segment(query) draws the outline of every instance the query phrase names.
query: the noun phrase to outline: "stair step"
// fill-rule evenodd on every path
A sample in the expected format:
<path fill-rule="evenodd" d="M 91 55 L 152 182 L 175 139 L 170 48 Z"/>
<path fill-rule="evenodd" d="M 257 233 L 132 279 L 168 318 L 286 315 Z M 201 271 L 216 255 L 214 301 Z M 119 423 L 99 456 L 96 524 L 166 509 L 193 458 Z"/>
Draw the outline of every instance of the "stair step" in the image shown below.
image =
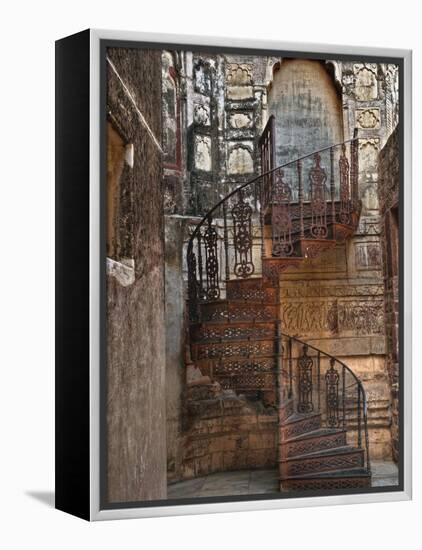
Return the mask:
<path fill-rule="evenodd" d="M 298 436 L 321 428 L 321 413 L 315 413 L 307 415 L 295 413 L 291 416 L 281 425 L 280 432 L 280 441 L 285 441 Z"/>
<path fill-rule="evenodd" d="M 280 477 L 280 491 L 293 490 L 331 490 L 357 488 L 366 488 L 371 486 L 371 476 L 365 468 L 351 468 L 343 470 L 335 470 L 328 472 L 324 472 L 312 474 L 284 477 Z"/>
<path fill-rule="evenodd" d="M 232 341 L 197 343 L 192 343 L 192 357 L 193 361 L 204 359 L 223 359 L 240 358 L 260 356 L 275 356 L 275 342 L 273 339 L 261 340 L 239 340 Z"/>
<path fill-rule="evenodd" d="M 346 445 L 347 441 L 346 434 L 346 430 L 324 428 L 313 432 L 309 432 L 283 442 L 280 446 L 280 455 L 286 458 L 303 455 L 303 454 L 341 447 Z"/>
<path fill-rule="evenodd" d="M 202 318 L 203 321 L 210 321 L 220 323 L 230 323 L 234 321 L 263 321 L 267 322 L 277 320 L 279 309 L 277 304 L 265 304 L 254 302 L 231 302 L 226 300 L 222 301 L 205 303 L 201 304 Z"/>
<path fill-rule="evenodd" d="M 282 479 L 287 479 L 291 480 L 298 479 L 307 479 L 311 478 L 316 479 L 332 478 L 343 477 L 344 475 L 351 476 L 363 476 L 370 477 L 371 475 L 366 468 L 362 467 L 353 467 L 355 468 L 342 469 L 322 472 L 310 474 L 306 474 L 291 476 L 287 478 L 279 478 Z"/>
<path fill-rule="evenodd" d="M 246 358 L 248 357 L 230 357 L 216 360 L 204 359 L 196 360 L 195 363 L 201 370 L 204 375 L 204 370 L 208 370 L 212 369 L 214 375 L 223 375 L 227 376 L 234 375 L 245 375 L 252 372 L 257 373 L 263 373 L 268 372 L 274 375 L 275 373 L 275 365 L 274 356 L 268 355 Z"/>
<path fill-rule="evenodd" d="M 346 445 L 344 445 L 331 449 L 327 449 L 314 451 L 291 457 L 282 460 L 282 462 L 286 462 L 305 459 L 311 458 L 328 456 L 339 455 L 357 452 L 363 452 L 363 449 Z"/>
<path fill-rule="evenodd" d="M 283 424 L 283 426 L 285 426 L 311 418 L 316 417 L 320 417 L 322 413 L 315 412 L 317 413 L 311 413 L 307 414 L 295 412 L 295 413 L 288 418 Z"/>
<path fill-rule="evenodd" d="M 209 322 L 192 325 L 190 329 L 191 341 L 195 343 L 212 342 L 247 340 L 252 340 L 264 338 L 274 338 L 276 335 L 276 324 L 273 322 L 261 321 L 263 322 L 238 322 L 232 321 L 229 326 L 225 326 L 220 323 Z"/>
<path fill-rule="evenodd" d="M 292 457 L 279 461 L 281 477 L 286 477 L 309 474 L 320 473 L 335 470 L 341 470 L 364 466 L 364 450 L 347 446 L 341 448 L 325 450 L 299 456 Z"/>
<path fill-rule="evenodd" d="M 302 263 L 304 259 L 303 257 L 294 256 L 290 257 L 278 257 L 262 258 L 262 270 L 264 278 L 268 280 L 272 280 L 274 283 L 278 282 L 280 274 L 284 272 L 288 268 L 292 266 L 298 267 Z"/>
<path fill-rule="evenodd" d="M 320 437 L 326 435 L 331 435 L 345 432 L 346 430 L 339 429 L 335 428 L 323 428 L 316 430 L 302 434 L 296 437 L 291 438 L 285 441 L 285 443 L 293 443 L 297 442 L 302 441 L 316 437 Z"/>
<path fill-rule="evenodd" d="M 263 278 L 257 279 L 244 279 L 228 281 L 226 283 L 226 287 L 227 299 L 234 302 L 243 301 L 265 303 L 276 303 L 278 300 L 278 290 L 275 286 L 263 283 Z"/>

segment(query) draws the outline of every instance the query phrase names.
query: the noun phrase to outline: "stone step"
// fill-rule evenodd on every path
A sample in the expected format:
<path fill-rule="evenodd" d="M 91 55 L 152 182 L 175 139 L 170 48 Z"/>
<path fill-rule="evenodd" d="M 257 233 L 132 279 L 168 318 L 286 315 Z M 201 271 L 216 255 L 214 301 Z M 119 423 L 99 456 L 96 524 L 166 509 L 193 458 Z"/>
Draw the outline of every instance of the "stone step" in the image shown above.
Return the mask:
<path fill-rule="evenodd" d="M 303 475 L 293 476 L 286 478 L 280 477 L 280 491 L 285 491 L 298 490 L 302 491 L 311 490 L 331 490 L 357 488 L 366 488 L 371 486 L 371 476 L 365 468 L 358 467 L 348 469 Z"/>
<path fill-rule="evenodd" d="M 279 464 L 281 477 L 286 478 L 292 476 L 305 475 L 324 472 L 342 470 L 364 466 L 364 450 L 347 446 L 332 449 L 324 450 L 298 456 L 282 459 Z"/>
<path fill-rule="evenodd" d="M 346 446 L 347 441 L 346 434 L 346 430 L 325 428 L 311 432 L 310 432 L 283 442 L 280 446 L 280 455 L 284 458 L 288 458 L 309 453 Z"/>
<path fill-rule="evenodd" d="M 294 413 L 280 426 L 280 441 L 284 442 L 285 441 L 309 432 L 317 430 L 321 428 L 321 413 L 305 414 Z"/>

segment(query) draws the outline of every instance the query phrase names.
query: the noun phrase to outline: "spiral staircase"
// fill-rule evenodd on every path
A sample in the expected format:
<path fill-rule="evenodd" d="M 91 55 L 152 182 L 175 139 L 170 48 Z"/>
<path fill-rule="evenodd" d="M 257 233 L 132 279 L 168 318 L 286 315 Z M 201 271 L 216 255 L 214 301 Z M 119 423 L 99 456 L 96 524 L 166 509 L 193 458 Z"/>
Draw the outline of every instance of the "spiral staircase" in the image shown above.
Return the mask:
<path fill-rule="evenodd" d="M 209 211 L 194 229 L 187 246 L 189 330 L 191 360 L 203 373 L 226 390 L 231 390 L 278 412 L 278 460 L 280 491 L 363 488 L 371 485 L 366 395 L 361 381 L 342 361 L 282 331 L 279 294 L 280 274 L 286 269 L 321 255 L 353 235 L 359 222 L 360 204 L 358 197 L 358 138 L 317 151 L 279 167 L 275 167 L 275 123 L 271 116 L 259 142 L 262 174 L 235 189 Z"/>

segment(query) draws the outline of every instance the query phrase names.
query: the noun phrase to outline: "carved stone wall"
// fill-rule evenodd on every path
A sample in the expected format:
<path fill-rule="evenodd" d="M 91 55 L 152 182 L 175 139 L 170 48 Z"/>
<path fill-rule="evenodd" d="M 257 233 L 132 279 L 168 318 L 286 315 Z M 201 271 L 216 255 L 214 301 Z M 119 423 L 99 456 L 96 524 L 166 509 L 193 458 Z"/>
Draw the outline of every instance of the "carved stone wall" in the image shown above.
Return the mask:
<path fill-rule="evenodd" d="M 399 456 L 399 314 L 399 217 L 398 212 L 399 190 L 399 149 L 398 128 L 393 133 L 380 153 L 379 164 L 380 191 L 379 197 L 383 222 L 381 226 L 382 249 L 384 260 L 385 308 L 385 327 L 387 354 L 387 366 L 390 379 L 392 404 L 392 425 L 393 455 L 396 461 Z"/>

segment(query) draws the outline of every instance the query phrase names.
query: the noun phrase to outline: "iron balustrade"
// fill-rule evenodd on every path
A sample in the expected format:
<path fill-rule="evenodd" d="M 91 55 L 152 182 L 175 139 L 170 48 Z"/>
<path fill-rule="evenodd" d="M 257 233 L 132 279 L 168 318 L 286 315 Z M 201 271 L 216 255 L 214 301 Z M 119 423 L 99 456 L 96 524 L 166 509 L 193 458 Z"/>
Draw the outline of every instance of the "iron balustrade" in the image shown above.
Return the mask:
<path fill-rule="evenodd" d="M 280 166 L 273 168 L 237 187 L 214 206 L 208 212 L 195 227 L 188 242 L 187 249 L 189 315 L 192 322 L 200 321 L 200 303 L 223 298 L 225 284 L 228 280 L 253 278 L 262 274 L 262 261 L 266 258 L 300 258 L 307 254 L 300 247 L 301 241 L 316 243 L 341 238 L 342 232 L 346 234 L 348 228 L 355 228 L 359 217 L 360 205 L 358 198 L 358 137 L 317 151 Z"/>

